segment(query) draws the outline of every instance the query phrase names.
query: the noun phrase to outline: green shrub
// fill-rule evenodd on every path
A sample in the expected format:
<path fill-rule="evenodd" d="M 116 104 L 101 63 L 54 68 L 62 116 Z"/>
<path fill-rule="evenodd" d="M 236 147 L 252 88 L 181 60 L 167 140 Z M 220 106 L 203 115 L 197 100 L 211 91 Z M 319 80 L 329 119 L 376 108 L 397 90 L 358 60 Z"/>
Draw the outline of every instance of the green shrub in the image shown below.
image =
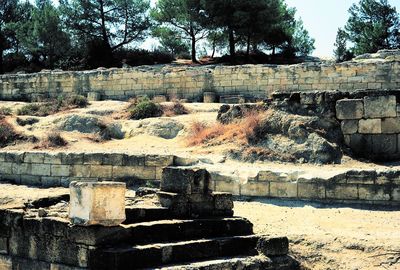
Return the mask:
<path fill-rule="evenodd" d="M 133 119 L 137 120 L 142 119 L 161 116 L 163 112 L 161 106 L 147 99 L 143 99 L 136 104 L 133 104 L 129 111 L 130 115 L 130 118 Z"/>
<path fill-rule="evenodd" d="M 87 107 L 88 103 L 88 102 L 87 98 L 81 95 L 73 95 L 65 99 L 63 106 L 72 107 L 77 107 L 82 108 Z"/>
<path fill-rule="evenodd" d="M 68 144 L 67 141 L 63 138 L 59 132 L 51 132 L 46 138 L 44 142 L 43 141 L 44 146 L 49 147 L 60 147 L 65 146 Z"/>
<path fill-rule="evenodd" d="M 32 103 L 24 106 L 17 110 L 17 114 L 20 115 L 40 116 L 46 116 L 57 112 L 58 111 L 57 104 L 53 103 L 41 103 L 43 104 L 37 103 Z"/>
<path fill-rule="evenodd" d="M 170 117 L 172 116 L 188 114 L 189 112 L 189 111 L 182 103 L 178 101 L 174 101 L 173 104 L 169 105 L 163 105 L 162 108 L 164 116 Z"/>
<path fill-rule="evenodd" d="M 12 109 L 8 107 L 0 107 L 0 116 L 2 116 L 11 115 L 12 113 Z"/>

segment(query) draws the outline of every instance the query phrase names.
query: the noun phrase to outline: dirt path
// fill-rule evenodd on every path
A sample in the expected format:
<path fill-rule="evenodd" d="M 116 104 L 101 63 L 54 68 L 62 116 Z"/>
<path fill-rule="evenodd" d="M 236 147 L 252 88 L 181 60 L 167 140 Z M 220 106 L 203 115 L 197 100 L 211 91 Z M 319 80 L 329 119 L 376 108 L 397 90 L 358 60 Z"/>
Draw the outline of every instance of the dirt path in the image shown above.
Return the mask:
<path fill-rule="evenodd" d="M 400 209 L 394 209 L 366 207 L 360 207 L 341 205 L 324 205 L 313 203 L 295 202 L 275 200 L 260 200 L 251 202 L 235 202 L 235 215 L 243 216 L 253 222 L 255 232 L 260 234 L 281 235 L 287 235 L 291 242 L 291 252 L 301 262 L 305 269 L 322 270 L 356 270 L 383 269 L 400 270 Z"/>

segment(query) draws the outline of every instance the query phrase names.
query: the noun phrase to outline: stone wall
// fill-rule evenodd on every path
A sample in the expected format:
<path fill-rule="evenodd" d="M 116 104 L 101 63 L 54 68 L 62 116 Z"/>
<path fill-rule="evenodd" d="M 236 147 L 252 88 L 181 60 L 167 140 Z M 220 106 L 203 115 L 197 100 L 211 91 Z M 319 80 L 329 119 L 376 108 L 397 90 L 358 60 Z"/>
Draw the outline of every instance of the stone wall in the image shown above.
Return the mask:
<path fill-rule="evenodd" d="M 358 89 L 400 89 L 400 62 L 399 58 L 389 58 L 385 59 L 373 59 L 335 64 L 311 63 L 281 66 L 271 65 L 214 66 L 190 67 L 168 66 L 144 66 L 136 68 L 112 69 L 102 69 L 76 72 L 48 71 L 32 74 L 0 75 L 0 100 L 31 100 L 75 93 L 96 96 L 100 94 L 100 99 L 117 99 L 124 100 L 134 96 L 145 95 L 150 97 L 161 95 L 198 101 L 202 100 L 203 92 L 214 92 L 219 96 L 242 95 L 248 100 L 252 100 L 266 97 L 275 91 L 296 91 L 329 90 L 352 91 Z"/>
<path fill-rule="evenodd" d="M 357 99 L 346 99 L 338 100 L 336 104 L 336 116 L 341 122 L 341 127 L 344 137 L 346 145 L 350 147 L 356 155 L 371 159 L 382 160 L 388 160 L 395 159 L 400 157 L 400 144 L 399 140 L 400 132 L 400 108 L 395 95 L 387 95 L 385 96 L 367 96 Z"/>
<path fill-rule="evenodd" d="M 103 153 L 55 153 L 33 152 L 0 152 L 0 181 L 8 181 L 19 184 L 48 187 L 57 186 L 61 186 L 68 187 L 71 181 L 94 181 L 109 180 L 122 181 L 128 184 L 137 184 L 142 185 L 148 182 L 161 180 L 162 168 L 173 164 L 173 156 L 134 155 Z"/>
<path fill-rule="evenodd" d="M 280 198 L 285 198 L 305 200 L 354 203 L 361 203 L 391 205 L 400 205 L 400 171 L 394 170 L 384 171 L 356 170 L 340 171 L 327 177 L 323 177 L 319 176 L 296 172 L 272 171 L 260 171 L 256 177 L 250 178 L 247 182 L 241 183 L 223 176 L 213 175 L 215 188 L 216 191 L 221 191 L 230 192 L 235 195 Z"/>
<path fill-rule="evenodd" d="M 356 170 L 338 170 L 332 173 L 328 177 L 317 174 L 303 172 L 263 170 L 258 172 L 255 177 L 250 177 L 244 181 L 216 172 L 211 171 L 211 186 L 214 191 L 221 192 L 229 192 L 235 195 L 248 196 L 313 200 L 383 204 L 391 205 L 393 204 L 400 205 L 400 170 L 391 169 L 382 171 Z M 182 158 L 168 155 L 164 156 L 115 154 L 107 153 L 55 153 L 33 152 L 11 152 L 0 152 L 0 181 L 13 182 L 19 184 L 48 187 L 61 186 L 67 187 L 71 181 L 89 181 L 114 180 L 123 181 L 130 184 L 144 185 L 149 182 L 157 185 L 161 178 L 163 167 L 182 164 Z"/>

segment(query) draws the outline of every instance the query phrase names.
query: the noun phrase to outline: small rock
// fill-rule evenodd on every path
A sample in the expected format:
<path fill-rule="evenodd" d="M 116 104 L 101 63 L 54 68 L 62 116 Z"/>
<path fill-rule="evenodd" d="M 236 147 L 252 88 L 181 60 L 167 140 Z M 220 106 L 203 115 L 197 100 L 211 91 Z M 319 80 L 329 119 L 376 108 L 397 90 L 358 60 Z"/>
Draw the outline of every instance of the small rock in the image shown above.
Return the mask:
<path fill-rule="evenodd" d="M 38 216 L 41 217 L 46 217 L 48 215 L 47 211 L 43 208 L 39 208 L 38 212 Z"/>

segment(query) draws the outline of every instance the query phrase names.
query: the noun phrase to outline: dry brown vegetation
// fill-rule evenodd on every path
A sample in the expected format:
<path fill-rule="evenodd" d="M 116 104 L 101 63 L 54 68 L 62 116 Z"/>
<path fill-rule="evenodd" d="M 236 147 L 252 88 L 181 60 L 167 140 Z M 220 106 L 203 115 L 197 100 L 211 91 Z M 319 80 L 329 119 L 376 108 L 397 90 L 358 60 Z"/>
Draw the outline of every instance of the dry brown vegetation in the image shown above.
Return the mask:
<path fill-rule="evenodd" d="M 170 117 L 180 115 L 188 114 L 189 112 L 189 111 L 180 101 L 176 100 L 171 104 L 166 105 L 162 105 L 163 116 Z"/>
<path fill-rule="evenodd" d="M 59 132 L 55 131 L 53 131 L 45 137 L 45 139 L 41 141 L 41 143 L 37 146 L 34 148 L 38 149 L 45 148 L 43 149 L 50 148 L 56 148 L 65 147 L 68 143 L 61 135 Z"/>
<path fill-rule="evenodd" d="M 225 142 L 235 142 L 238 144 L 248 144 L 256 135 L 255 131 L 260 124 L 262 118 L 262 114 L 253 112 L 248 114 L 243 118 L 236 121 L 232 123 L 226 124 L 217 123 L 213 125 L 209 126 L 201 122 L 193 122 L 190 128 L 190 133 L 187 139 L 188 145 L 193 146 L 197 145 L 210 143 L 215 144 L 219 144 Z"/>
<path fill-rule="evenodd" d="M 12 143 L 17 140 L 20 136 L 19 135 L 15 130 L 11 124 L 6 121 L 3 117 L 0 117 L 0 147 L 3 147 L 10 143 Z"/>

